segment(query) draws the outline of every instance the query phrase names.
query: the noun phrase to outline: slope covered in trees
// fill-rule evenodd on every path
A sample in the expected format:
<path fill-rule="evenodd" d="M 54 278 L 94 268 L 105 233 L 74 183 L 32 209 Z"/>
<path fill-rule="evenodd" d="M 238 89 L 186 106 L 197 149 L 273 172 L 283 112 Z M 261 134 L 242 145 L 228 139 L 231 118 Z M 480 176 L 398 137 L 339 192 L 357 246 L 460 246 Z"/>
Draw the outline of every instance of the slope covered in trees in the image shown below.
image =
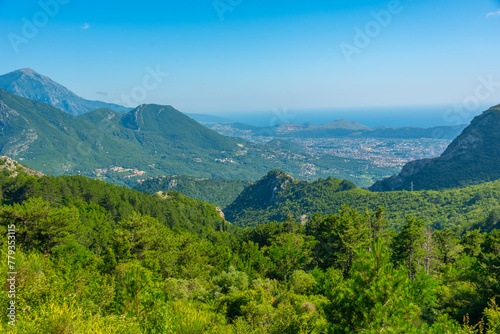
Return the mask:
<path fill-rule="evenodd" d="M 304 225 L 290 219 L 283 223 L 271 222 L 243 230 L 222 225 L 214 207 L 173 194 L 164 199 L 81 177 L 37 177 L 28 175 L 19 169 L 16 176 L 7 169 L 0 174 L 1 197 L 0 216 L 0 270 L 8 273 L 7 256 L 15 257 L 16 283 L 16 320 L 2 316 L 0 330 L 21 333 L 251 333 L 443 333 L 497 333 L 500 326 L 499 292 L 500 236 L 498 229 L 487 233 L 475 230 L 460 235 L 448 229 L 438 231 L 427 227 L 424 221 L 408 216 L 399 232 L 386 228 L 387 221 L 383 209 L 360 211 L 346 207 L 328 216 L 316 215 Z M 5 290 L 0 296 L 0 303 L 6 308 L 11 299 Z"/>
<path fill-rule="evenodd" d="M 146 193 L 154 193 L 166 191 L 176 191 L 193 199 L 206 202 L 222 208 L 228 205 L 235 200 L 238 195 L 242 192 L 245 187 L 252 183 L 248 181 L 207 178 L 197 178 L 179 175 L 181 176 L 166 176 L 148 179 L 134 187 L 134 189 Z"/>
<path fill-rule="evenodd" d="M 404 222 L 406 215 L 413 215 L 424 220 L 436 228 L 450 227 L 456 229 L 465 229 L 480 222 L 488 216 L 492 210 L 500 208 L 500 181 L 492 182 L 460 189 L 437 191 L 401 191 L 377 193 L 355 187 L 351 182 L 334 179 L 320 179 L 314 182 L 297 181 L 286 174 L 278 171 L 273 171 L 257 182 L 246 188 L 234 202 L 223 210 L 227 220 L 240 226 L 254 226 L 271 220 L 284 221 L 288 217 L 305 222 L 317 212 L 324 214 L 333 214 L 345 204 L 360 210 L 368 208 L 373 210 L 379 206 L 387 208 L 386 215 L 390 225 L 399 226 Z"/>

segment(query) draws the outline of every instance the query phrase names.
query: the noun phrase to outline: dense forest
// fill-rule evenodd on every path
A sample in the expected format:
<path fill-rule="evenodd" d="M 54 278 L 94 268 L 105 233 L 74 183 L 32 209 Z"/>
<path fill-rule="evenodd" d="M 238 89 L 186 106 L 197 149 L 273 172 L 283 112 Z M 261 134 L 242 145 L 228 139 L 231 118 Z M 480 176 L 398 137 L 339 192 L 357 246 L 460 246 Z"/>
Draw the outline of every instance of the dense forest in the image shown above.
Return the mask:
<path fill-rule="evenodd" d="M 199 178 L 180 175 L 176 176 L 166 176 L 150 178 L 136 185 L 133 189 L 146 193 L 154 193 L 166 191 L 176 191 L 193 199 L 209 203 L 222 208 L 231 204 L 244 189 L 252 183 L 249 181 L 211 178 Z"/>
<path fill-rule="evenodd" d="M 193 200 L 174 192 L 162 196 L 150 195 L 78 176 L 36 177 L 18 169 L 15 173 L 3 169 L 0 179 L 1 198 L 0 219 L 2 260 L 0 265 L 3 274 L 15 270 L 15 328 L 9 325 L 10 318 L 2 317 L 1 330 L 15 333 L 372 333 L 498 333 L 500 329 L 499 289 L 500 271 L 500 232 L 496 229 L 486 232 L 478 228 L 459 233 L 449 228 L 435 229 L 423 220 L 407 215 L 399 230 L 388 227 L 384 209 L 358 210 L 345 206 L 332 215 L 315 214 L 303 225 L 291 217 L 281 222 L 272 221 L 250 228 L 238 228 L 224 221 L 212 205 Z M 6 308 L 11 306 L 7 283 L 0 297 L 0 303 Z"/>

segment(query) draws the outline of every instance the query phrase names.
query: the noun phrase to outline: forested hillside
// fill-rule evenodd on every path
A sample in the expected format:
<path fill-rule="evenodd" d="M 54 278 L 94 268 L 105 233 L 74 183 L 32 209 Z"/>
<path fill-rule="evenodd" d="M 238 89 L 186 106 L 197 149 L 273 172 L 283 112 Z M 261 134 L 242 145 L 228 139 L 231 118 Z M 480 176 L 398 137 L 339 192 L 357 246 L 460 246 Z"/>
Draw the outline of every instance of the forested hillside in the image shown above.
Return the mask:
<path fill-rule="evenodd" d="M 358 188 L 349 181 L 343 181 L 331 178 L 309 182 L 299 181 L 280 171 L 272 171 L 262 179 L 245 189 L 234 202 L 223 210 L 228 221 L 240 226 L 253 226 L 273 220 L 283 221 L 288 217 L 305 222 L 318 212 L 324 214 L 332 214 L 336 212 L 344 205 L 361 210 L 368 208 L 373 210 L 380 206 L 386 208 L 386 216 L 391 226 L 400 227 L 408 214 L 424 220 L 429 224 L 437 228 L 449 227 L 458 230 L 463 230 L 479 222 L 489 215 L 492 210 L 500 208 L 500 180 L 460 189 L 437 191 L 399 191 L 378 193 Z"/>
<path fill-rule="evenodd" d="M 304 226 L 290 218 L 283 223 L 271 222 L 243 230 L 233 227 L 221 219 L 214 207 L 173 193 L 160 198 L 81 177 L 53 177 L 28 175 L 21 166 L 15 165 L 0 172 L 1 205 L 0 209 L 1 255 L 0 270 L 15 276 L 15 318 L 1 317 L 0 330 L 15 333 L 337 333 L 498 333 L 500 326 L 499 294 L 500 290 L 500 234 L 497 228 L 487 233 L 476 229 L 459 235 L 450 229 L 438 230 L 428 227 L 427 223 L 408 214 L 399 232 L 387 227 L 384 209 L 358 210 L 346 207 L 329 216 L 315 215 Z M 352 184 L 330 179 L 340 193 Z M 0 296 L 0 303 L 7 307 L 12 299 L 5 290 Z"/>
<path fill-rule="evenodd" d="M 197 178 L 179 175 L 180 176 L 165 176 L 148 179 L 135 186 L 134 189 L 145 193 L 154 193 L 168 191 L 176 191 L 191 198 L 212 204 L 222 208 L 232 203 L 245 187 L 252 183 L 249 181 L 235 180 L 208 178 Z"/>

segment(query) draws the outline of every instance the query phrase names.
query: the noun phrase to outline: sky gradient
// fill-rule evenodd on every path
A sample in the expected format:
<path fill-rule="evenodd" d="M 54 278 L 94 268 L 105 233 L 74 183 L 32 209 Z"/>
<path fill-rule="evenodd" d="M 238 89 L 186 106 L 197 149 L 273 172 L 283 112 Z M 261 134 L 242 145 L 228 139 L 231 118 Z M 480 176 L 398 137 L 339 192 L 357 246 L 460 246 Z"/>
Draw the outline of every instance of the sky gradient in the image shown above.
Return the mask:
<path fill-rule="evenodd" d="M 128 1 L 60 0 L 56 8 L 53 0 L 42 1 L 53 6 L 41 6 L 39 1 L 0 0 L 0 75 L 23 67 L 30 67 L 64 85 L 82 97 L 110 102 L 123 102 L 123 95 L 133 95 L 132 104 L 150 103 L 169 104 L 184 112 L 217 114 L 273 110 L 323 110 L 405 106 L 438 106 L 444 111 L 455 105 L 469 104 L 467 111 L 469 117 L 486 106 L 500 103 L 500 2 L 491 0 L 437 1 L 425 0 L 379 1 L 288 1 L 238 0 Z M 158 70 L 169 73 L 152 82 L 147 73 Z M 451 114 L 443 115 L 445 123 L 454 123 L 461 113 L 457 112 L 454 119 Z M 346 44 L 356 51 L 345 57 Z M 26 28 L 27 23 L 35 25 L 36 33 Z M 480 88 L 484 81 L 490 82 L 490 86 Z M 377 24 L 374 13 L 383 18 Z"/>

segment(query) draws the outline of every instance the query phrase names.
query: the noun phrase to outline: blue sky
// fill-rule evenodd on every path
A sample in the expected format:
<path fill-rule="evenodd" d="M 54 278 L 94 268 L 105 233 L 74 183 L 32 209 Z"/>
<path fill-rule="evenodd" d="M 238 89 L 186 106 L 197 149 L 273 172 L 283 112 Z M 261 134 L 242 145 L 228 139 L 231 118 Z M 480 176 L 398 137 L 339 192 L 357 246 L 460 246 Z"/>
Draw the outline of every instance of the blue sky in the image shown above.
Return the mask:
<path fill-rule="evenodd" d="M 132 103 L 170 104 L 184 112 L 221 114 L 227 112 L 263 111 L 276 109 L 303 110 L 408 106 L 442 106 L 443 110 L 457 104 L 471 103 L 467 113 L 477 112 L 485 106 L 500 103 L 500 2 L 491 0 L 412 0 L 390 1 L 286 1 L 240 0 L 113 1 L 41 0 L 52 4 L 48 11 L 37 1 L 0 0 L 0 73 L 6 73 L 19 68 L 30 67 L 66 86 L 82 97 L 120 103 L 124 94 L 136 93 Z M 141 88 L 149 70 L 156 69 L 167 73 L 157 85 L 151 80 L 147 90 Z M 354 42 L 357 32 L 368 33 L 369 46 Z M 382 25 L 376 21 L 373 13 L 389 12 L 391 17 Z M 490 91 L 478 88 L 482 83 L 481 78 L 499 85 Z M 36 33 L 26 34 L 26 22 L 39 24 Z M 354 47 L 357 51 L 346 58 L 341 45 Z M 57 9 L 53 5 L 54 1 L 59 1 Z M 447 114 L 448 124 L 453 117 Z"/>

